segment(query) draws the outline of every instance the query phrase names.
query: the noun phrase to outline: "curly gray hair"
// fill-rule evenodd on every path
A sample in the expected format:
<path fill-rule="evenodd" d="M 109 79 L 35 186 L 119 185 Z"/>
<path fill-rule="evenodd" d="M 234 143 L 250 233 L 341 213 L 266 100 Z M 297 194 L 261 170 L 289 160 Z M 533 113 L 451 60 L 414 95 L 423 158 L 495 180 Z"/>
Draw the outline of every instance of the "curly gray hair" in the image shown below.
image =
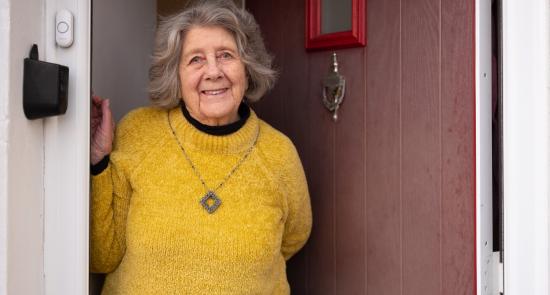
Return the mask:
<path fill-rule="evenodd" d="M 157 30 L 152 62 L 149 72 L 149 94 L 154 105 L 164 108 L 174 108 L 181 100 L 181 88 L 178 70 L 181 56 L 182 44 L 186 33 L 195 26 L 219 26 L 231 33 L 235 39 L 241 60 L 245 66 L 248 79 L 248 88 L 245 93 L 247 100 L 253 102 L 258 100 L 274 85 L 277 75 L 276 71 L 272 68 L 272 57 L 266 50 L 259 27 L 254 18 L 250 13 L 243 9 L 238 8 L 232 1 L 212 0 L 196 2 L 181 12 L 166 18 L 161 19 Z"/>

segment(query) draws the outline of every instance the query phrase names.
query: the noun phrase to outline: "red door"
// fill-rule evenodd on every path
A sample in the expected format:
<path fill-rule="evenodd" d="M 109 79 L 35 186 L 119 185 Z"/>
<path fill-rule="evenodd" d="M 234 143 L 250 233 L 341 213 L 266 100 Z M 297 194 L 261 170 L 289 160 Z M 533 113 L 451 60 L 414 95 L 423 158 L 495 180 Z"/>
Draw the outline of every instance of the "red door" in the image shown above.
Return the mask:
<path fill-rule="evenodd" d="M 293 294 L 471 294 L 475 292 L 475 180 L 474 20 L 474 2 L 449 0 L 367 0 L 367 47 L 338 50 L 340 73 L 346 77 L 346 96 L 339 112 L 339 122 L 334 123 L 321 102 L 321 79 L 328 70 L 331 51 L 306 52 L 304 48 L 305 1 L 289 0 L 272 1 L 248 0 L 246 4 L 261 26 L 268 47 L 275 56 L 275 62 L 280 71 L 280 79 L 274 90 L 254 107 L 261 117 L 289 136 L 297 146 L 307 174 L 313 208 L 314 224 L 311 237 L 305 248 L 289 262 L 288 272 Z"/>

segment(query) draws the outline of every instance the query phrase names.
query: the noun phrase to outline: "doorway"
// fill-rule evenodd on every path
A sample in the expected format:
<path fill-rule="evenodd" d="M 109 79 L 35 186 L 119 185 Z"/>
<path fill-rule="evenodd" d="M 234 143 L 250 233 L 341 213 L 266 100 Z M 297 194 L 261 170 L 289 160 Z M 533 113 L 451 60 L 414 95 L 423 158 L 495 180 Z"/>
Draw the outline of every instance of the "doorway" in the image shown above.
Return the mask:
<path fill-rule="evenodd" d="M 314 228 L 307 246 L 288 263 L 289 281 L 295 294 L 401 294 L 404 289 L 410 294 L 441 294 L 441 290 L 453 290 L 468 295 L 475 287 L 475 145 L 474 51 L 473 36 L 474 2 L 374 0 L 367 1 L 367 47 L 338 50 L 341 72 L 347 79 L 346 99 L 339 113 L 340 121 L 335 123 L 320 101 L 320 81 L 329 68 L 331 51 L 305 52 L 304 45 L 305 1 L 286 0 L 280 1 L 247 0 L 245 5 L 255 16 L 262 29 L 268 49 L 275 55 L 275 62 L 281 73 L 277 87 L 255 107 L 260 117 L 290 137 L 296 145 L 307 174 L 314 214 Z M 156 12 L 164 11 L 160 3 L 184 5 L 175 1 L 116 4 L 102 0 L 94 0 L 93 87 L 96 94 L 111 98 L 117 120 L 134 107 L 147 104 L 147 65 L 153 39 Z M 92 294 L 97 294 L 100 282 L 90 283 Z M 132 38 L 133 34 L 141 36 L 142 48 Z M 113 52 L 138 61 L 114 58 Z M 99 40 L 113 34 L 109 41 L 123 41 L 118 44 Z M 127 71 L 137 74 L 135 80 L 121 80 L 130 78 Z M 102 16 L 100 4 L 109 9 Z M 121 70 L 115 76 L 102 73 Z M 120 15 L 124 15 L 124 25 L 116 26 L 121 22 Z M 142 19 L 128 15 L 142 13 Z M 100 64 L 102 53 L 106 59 Z"/>

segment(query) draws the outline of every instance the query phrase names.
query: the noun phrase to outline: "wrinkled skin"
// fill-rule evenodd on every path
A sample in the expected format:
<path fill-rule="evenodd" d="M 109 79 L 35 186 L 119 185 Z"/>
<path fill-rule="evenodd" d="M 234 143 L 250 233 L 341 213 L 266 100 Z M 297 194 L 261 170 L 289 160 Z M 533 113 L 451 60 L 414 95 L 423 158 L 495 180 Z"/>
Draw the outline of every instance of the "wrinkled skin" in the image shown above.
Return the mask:
<path fill-rule="evenodd" d="M 94 165 L 101 161 L 105 156 L 111 153 L 112 149 L 112 144 L 114 136 L 115 125 L 110 107 L 110 103 L 108 99 L 104 99 L 98 96 L 92 95 L 91 108 L 91 126 L 90 130 L 91 134 L 90 155 L 90 161 L 92 165 Z"/>

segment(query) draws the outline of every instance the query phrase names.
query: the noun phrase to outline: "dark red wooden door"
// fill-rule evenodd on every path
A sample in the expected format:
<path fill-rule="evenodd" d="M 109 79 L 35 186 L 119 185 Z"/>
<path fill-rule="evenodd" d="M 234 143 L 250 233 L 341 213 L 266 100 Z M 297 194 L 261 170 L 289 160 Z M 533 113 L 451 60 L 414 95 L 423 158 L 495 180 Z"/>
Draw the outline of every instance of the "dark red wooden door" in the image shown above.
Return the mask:
<path fill-rule="evenodd" d="M 340 71 L 347 79 L 346 97 L 339 113 L 340 121 L 335 124 L 321 102 L 321 79 L 328 69 L 331 51 L 308 52 L 304 51 L 305 0 L 247 0 L 246 5 L 260 23 L 268 47 L 274 54 L 281 76 L 276 88 L 255 107 L 260 116 L 292 138 L 299 151 L 307 174 L 313 208 L 314 224 L 311 237 L 305 248 L 289 262 L 288 272 L 293 294 L 419 294 L 473 294 L 475 290 L 475 195 L 474 10 L 474 1 L 436 0 L 367 0 L 367 47 L 339 50 Z"/>

